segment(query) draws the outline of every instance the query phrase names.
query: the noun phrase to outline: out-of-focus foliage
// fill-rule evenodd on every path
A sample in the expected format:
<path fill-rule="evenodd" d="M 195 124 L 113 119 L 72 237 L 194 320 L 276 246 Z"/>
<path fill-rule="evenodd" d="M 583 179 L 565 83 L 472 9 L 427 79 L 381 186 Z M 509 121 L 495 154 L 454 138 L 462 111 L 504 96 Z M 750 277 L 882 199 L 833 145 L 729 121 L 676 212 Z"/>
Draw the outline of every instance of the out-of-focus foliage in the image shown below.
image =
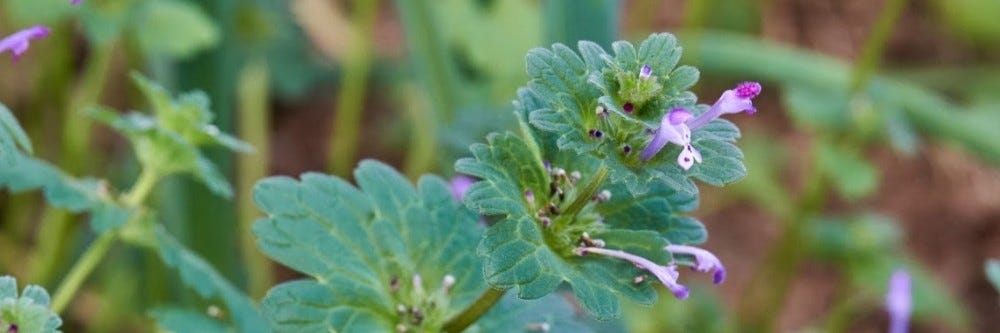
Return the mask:
<path fill-rule="evenodd" d="M 50 298 L 48 293 L 44 288 L 33 285 L 27 285 L 19 295 L 17 287 L 16 279 L 10 276 L 1 276 L 0 281 L 0 328 L 10 332 L 25 332 L 56 333 L 62 324 L 61 318 L 49 309 Z"/>

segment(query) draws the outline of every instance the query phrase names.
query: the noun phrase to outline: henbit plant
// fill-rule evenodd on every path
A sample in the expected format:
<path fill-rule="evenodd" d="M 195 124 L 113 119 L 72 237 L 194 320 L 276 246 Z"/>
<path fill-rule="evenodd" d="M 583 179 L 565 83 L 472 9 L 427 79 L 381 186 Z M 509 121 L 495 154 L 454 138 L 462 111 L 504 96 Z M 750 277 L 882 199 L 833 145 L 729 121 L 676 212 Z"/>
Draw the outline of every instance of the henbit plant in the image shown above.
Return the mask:
<path fill-rule="evenodd" d="M 86 212 L 90 214 L 91 227 L 97 238 L 70 269 L 52 298 L 51 307 L 53 314 L 62 312 L 85 281 L 118 240 L 156 252 L 166 266 L 176 270 L 182 283 L 193 289 L 204 298 L 223 302 L 228 312 L 227 319 L 211 318 L 201 313 L 167 306 L 149 312 L 163 328 L 186 332 L 196 326 L 195 331 L 227 331 L 231 325 L 243 332 L 267 332 L 266 324 L 253 301 L 224 278 L 204 260 L 177 240 L 158 223 L 155 211 L 144 203 L 157 181 L 172 174 L 187 173 L 193 175 L 217 194 L 227 197 L 233 195 L 229 184 L 203 155 L 200 148 L 207 145 L 220 145 L 236 151 L 249 151 L 251 147 L 213 127 L 207 98 L 200 92 L 187 93 L 173 99 L 165 89 L 135 74 L 132 78 L 150 103 L 154 113 L 150 115 L 137 112 L 123 114 L 103 109 L 92 110 L 91 115 L 125 134 L 132 144 L 142 171 L 134 185 L 127 191 L 116 194 L 107 181 L 89 178 L 79 179 L 69 176 L 50 164 L 30 156 L 30 143 L 6 107 L 0 107 L 0 186 L 15 192 L 42 189 L 49 204 L 77 213 Z M 35 287 L 29 287 L 16 305 L 25 316 L 2 318 L 9 329 L 16 326 L 20 329 L 36 323 L 34 307 L 49 308 L 48 296 Z M 16 297 L 16 293 L 3 292 L 5 305 L 8 297 Z"/>
<path fill-rule="evenodd" d="M 584 310 L 601 321 L 621 315 L 620 296 L 648 305 L 656 302 L 655 284 L 662 284 L 683 300 L 689 292 L 679 281 L 678 265 L 703 272 L 714 271 L 716 284 L 726 277 L 721 261 L 706 250 L 691 246 L 705 241 L 707 234 L 702 223 L 686 214 L 698 207 L 698 189 L 693 179 L 719 186 L 739 180 L 746 174 L 741 150 L 731 143 L 740 137 L 739 129 L 719 115 L 755 111 L 751 100 L 760 93 L 760 85 L 750 82 L 725 92 L 713 106 L 696 105 L 696 96 L 688 90 L 699 78 L 696 68 L 677 65 L 682 51 L 672 34 L 653 34 L 636 48 L 626 41 L 615 42 L 611 54 L 592 42 L 579 42 L 579 54 L 563 44 L 531 50 L 527 57 L 528 86 L 519 90 L 514 113 L 519 123 L 518 132 L 492 133 L 485 143 L 470 146 L 473 157 L 457 160 L 456 170 L 479 181 L 456 180 L 453 190 L 440 178 L 425 175 L 415 188 L 390 167 L 377 162 L 363 161 L 354 173 L 358 188 L 337 177 L 308 173 L 296 180 L 285 177 L 266 178 L 253 189 L 256 202 L 267 214 L 253 229 L 265 254 L 311 278 L 278 284 L 264 297 L 262 311 L 275 331 L 396 331 L 400 332 L 490 330 L 503 323 L 510 330 L 580 331 L 562 312 L 539 316 L 553 308 L 534 302 L 531 319 L 504 312 L 534 298 L 558 304 L 552 293 L 566 282 Z M 459 193 L 464 206 L 454 201 L 452 193 Z M 511 289 L 517 297 L 503 295 Z"/>

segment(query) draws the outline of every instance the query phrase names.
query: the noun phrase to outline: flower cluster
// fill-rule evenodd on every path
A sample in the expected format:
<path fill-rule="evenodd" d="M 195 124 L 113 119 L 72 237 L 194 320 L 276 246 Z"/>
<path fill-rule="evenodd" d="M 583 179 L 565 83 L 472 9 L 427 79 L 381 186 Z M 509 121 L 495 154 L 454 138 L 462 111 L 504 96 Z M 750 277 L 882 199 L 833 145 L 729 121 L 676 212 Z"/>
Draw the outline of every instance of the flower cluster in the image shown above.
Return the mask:
<path fill-rule="evenodd" d="M 30 41 L 48 36 L 50 32 L 49 28 L 41 25 L 37 25 L 32 27 L 21 30 L 1 39 L 0 40 L 0 53 L 10 51 L 12 55 L 13 60 L 16 61 L 28 50 Z M 71 4 L 76 5 L 82 2 L 82 0 L 70 0 Z"/>
<path fill-rule="evenodd" d="M 701 164 L 702 158 L 700 152 L 691 144 L 691 132 L 705 125 L 724 114 L 733 114 L 745 111 L 750 114 L 754 114 L 756 110 L 752 103 L 753 99 L 761 93 L 761 85 L 756 82 L 743 82 L 733 89 L 725 91 L 719 99 L 713 104 L 709 110 L 696 117 L 687 108 L 675 108 L 664 114 L 659 127 L 654 133 L 652 139 L 642 151 L 640 155 L 643 161 L 648 161 L 660 151 L 668 142 L 673 143 L 683 148 L 677 159 L 677 163 L 686 170 L 690 169 L 696 162 Z M 645 66 L 639 75 L 647 73 Z"/>

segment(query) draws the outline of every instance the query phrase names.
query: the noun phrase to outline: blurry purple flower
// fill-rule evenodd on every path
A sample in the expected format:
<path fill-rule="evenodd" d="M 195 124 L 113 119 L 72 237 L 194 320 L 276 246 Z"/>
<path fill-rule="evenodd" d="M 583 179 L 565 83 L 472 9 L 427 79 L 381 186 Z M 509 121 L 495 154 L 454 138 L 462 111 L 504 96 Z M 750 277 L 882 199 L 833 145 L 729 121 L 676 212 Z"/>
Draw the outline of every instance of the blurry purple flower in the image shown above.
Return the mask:
<path fill-rule="evenodd" d="M 700 272 L 706 272 L 714 270 L 713 281 L 716 284 L 720 284 L 725 280 L 726 272 L 724 267 L 719 259 L 712 253 L 704 249 L 692 246 L 678 245 L 669 245 L 664 249 L 673 254 L 679 254 L 690 255 L 695 258 L 695 264 L 694 269 Z"/>
<path fill-rule="evenodd" d="M 907 271 L 900 269 L 893 273 L 890 279 L 886 297 L 886 309 L 890 318 L 889 333 L 904 333 L 908 331 L 909 320 L 912 309 L 912 287 L 911 278 Z"/>
<path fill-rule="evenodd" d="M 578 255 L 583 256 L 592 253 L 603 255 L 626 260 L 632 263 L 638 267 L 647 271 L 654 275 L 659 281 L 672 291 L 675 296 L 679 299 L 685 299 L 689 296 L 688 288 L 678 283 L 677 279 L 679 275 L 674 265 L 662 266 L 655 263 L 645 258 L 619 250 L 613 250 L 597 247 L 579 247 L 573 251 Z"/>
<path fill-rule="evenodd" d="M 473 178 L 465 175 L 460 174 L 453 177 L 450 181 L 450 186 L 452 193 L 454 197 L 457 201 L 462 201 L 468 189 L 477 181 Z"/>
<path fill-rule="evenodd" d="M 651 67 L 647 65 L 643 65 L 640 70 L 639 77 L 642 79 L 646 79 L 650 78 L 652 73 L 652 69 Z"/>
<path fill-rule="evenodd" d="M 75 5 L 79 4 L 84 0 L 71 0 L 71 4 Z"/>
<path fill-rule="evenodd" d="M 7 51 L 11 51 L 13 60 L 17 61 L 23 53 L 27 51 L 29 47 L 29 41 L 35 39 L 43 38 L 49 35 L 50 29 L 44 26 L 38 25 L 17 32 L 6 37 L 0 40 L 0 53 Z"/>
<path fill-rule="evenodd" d="M 647 161 L 660 151 L 668 142 L 673 143 L 684 148 L 677 158 L 677 163 L 686 170 L 690 169 L 695 162 L 701 163 L 702 159 L 700 152 L 691 145 L 691 132 L 686 122 L 693 116 L 688 110 L 683 108 L 675 108 L 663 116 L 660 126 L 654 134 L 653 138 L 640 154 L 642 160 Z"/>
<path fill-rule="evenodd" d="M 709 110 L 692 120 L 687 124 L 690 129 L 694 130 L 706 124 L 724 114 L 732 114 L 745 111 L 750 114 L 754 114 L 757 110 L 752 104 L 752 100 L 761 93 L 762 88 L 760 84 L 756 82 L 743 82 L 733 89 L 725 91 L 715 104 L 713 104 Z"/>

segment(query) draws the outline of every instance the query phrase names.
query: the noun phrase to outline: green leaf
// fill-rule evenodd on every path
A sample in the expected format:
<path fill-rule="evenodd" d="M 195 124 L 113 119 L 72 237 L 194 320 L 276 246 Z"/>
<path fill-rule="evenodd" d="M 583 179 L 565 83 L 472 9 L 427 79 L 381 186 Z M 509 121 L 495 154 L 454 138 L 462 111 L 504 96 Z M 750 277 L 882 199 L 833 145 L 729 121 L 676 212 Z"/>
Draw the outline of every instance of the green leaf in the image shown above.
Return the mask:
<path fill-rule="evenodd" d="M 0 165 L 6 165 L 12 163 L 14 156 L 19 149 L 29 154 L 33 153 L 31 142 L 13 114 L 6 106 L 0 103 Z"/>
<path fill-rule="evenodd" d="M 879 181 L 879 174 L 876 168 L 867 161 L 858 156 L 857 152 L 845 149 L 826 141 L 818 142 L 817 162 L 824 174 L 830 179 L 834 186 L 845 199 L 854 200 L 867 196 L 875 190 Z"/>
<path fill-rule="evenodd" d="M 363 161 L 354 172 L 359 189 L 339 178 L 313 173 L 304 174 L 299 181 L 284 177 L 267 178 L 254 187 L 254 199 L 268 217 L 255 223 L 254 232 L 259 238 L 259 246 L 267 256 L 311 278 L 281 284 L 270 290 L 263 300 L 263 312 L 277 332 L 328 331 L 392 331 L 400 324 L 419 331 L 436 331 L 449 318 L 461 311 L 487 288 L 481 276 L 481 261 L 473 252 L 483 230 L 478 216 L 454 200 L 447 184 L 437 177 L 424 176 L 416 189 L 400 174 L 388 166 L 374 161 Z M 446 274 L 455 278 L 455 284 L 446 293 L 441 287 Z M 423 283 L 418 288 L 413 280 L 418 274 Z M 421 312 L 421 321 L 413 317 L 416 312 Z M 401 312 L 397 310 L 398 304 L 406 308 Z"/>
<path fill-rule="evenodd" d="M 59 332 L 59 328 L 62 324 L 61 318 L 55 313 L 49 309 L 50 299 L 48 292 L 42 287 L 31 285 L 26 286 L 19 296 L 16 279 L 10 276 L 1 276 L 0 281 L 0 329 L 23 332 L 37 332 L 52 333 Z"/>
<path fill-rule="evenodd" d="M 234 330 L 227 327 L 219 321 L 208 316 L 202 313 L 184 309 L 171 307 L 160 307 L 150 311 L 150 316 L 154 318 L 160 328 L 168 332 L 175 332 L 179 333 L 186 332 L 219 333 L 234 332 Z"/>
<path fill-rule="evenodd" d="M 54 25 L 71 13 L 74 7 L 68 1 L 56 0 L 8 0 L 4 2 L 6 15 L 17 25 L 21 26 L 33 24 L 37 24 Z"/>
<path fill-rule="evenodd" d="M 697 209 L 698 199 L 695 195 L 677 191 L 664 184 L 651 185 L 651 190 L 641 195 L 631 196 L 623 184 L 614 184 L 607 189 L 612 193 L 610 201 L 598 206 L 597 209 L 605 219 L 605 223 L 612 226 L 633 230 L 651 230 L 657 232 L 672 244 L 696 244 L 703 243 L 708 236 L 704 226 L 699 220 L 683 215 Z"/>
<path fill-rule="evenodd" d="M 994 259 L 990 259 L 985 262 L 984 269 L 987 278 L 997 291 L 1000 292 L 1000 260 Z"/>
<path fill-rule="evenodd" d="M 90 42 L 97 44 L 104 44 L 119 39 L 125 32 L 129 31 L 129 23 L 133 16 L 137 14 L 139 5 L 143 0 L 120 0 L 118 1 L 88 1 L 80 5 L 81 9 L 79 17 L 85 34 Z"/>
<path fill-rule="evenodd" d="M 191 92 L 172 98 L 167 90 L 138 74 L 133 74 L 133 80 L 149 101 L 155 117 L 136 112 L 120 114 L 110 110 L 98 108 L 90 110 L 91 116 L 105 123 L 121 132 L 130 140 L 140 162 L 144 167 L 165 175 L 173 173 L 190 173 L 207 186 L 213 192 L 225 197 L 232 197 L 232 188 L 225 176 L 203 154 L 199 147 L 210 145 L 220 145 L 237 152 L 252 152 L 251 146 L 221 131 L 211 123 L 214 117 L 209 108 L 209 102 L 206 95 L 200 92 Z"/>
<path fill-rule="evenodd" d="M 177 271 L 183 283 L 194 290 L 201 296 L 205 298 L 220 298 L 231 314 L 233 325 L 241 332 L 268 332 L 266 321 L 261 315 L 253 301 L 230 283 L 207 262 L 195 253 L 189 250 L 172 236 L 161 226 L 157 226 L 154 230 L 157 243 L 155 248 L 165 265 Z"/>
<path fill-rule="evenodd" d="M 590 328 L 577 320 L 574 309 L 571 304 L 560 295 L 555 294 L 536 300 L 521 300 L 509 293 L 495 306 L 465 332 L 471 333 L 504 332 L 547 332 L 556 333 L 560 332 L 573 333 L 593 332 Z"/>
<path fill-rule="evenodd" d="M 657 297 L 655 290 L 647 283 L 634 284 L 633 278 L 644 273 L 629 262 L 594 256 L 580 257 L 570 253 L 557 253 L 547 241 L 538 222 L 523 216 L 517 219 L 507 218 L 488 229 L 478 249 L 479 253 L 486 257 L 484 272 L 487 282 L 498 288 L 516 288 L 518 297 L 525 299 L 535 299 L 547 295 L 565 281 L 571 286 L 577 300 L 586 311 L 601 321 L 621 316 L 621 308 L 617 297 L 626 297 L 643 304 L 653 304 Z M 670 261 L 670 255 L 662 249 L 668 244 L 655 232 L 645 231 L 612 230 L 591 236 L 604 240 L 609 247 L 640 255 L 656 262 L 666 263 Z"/>
<path fill-rule="evenodd" d="M 485 180 L 476 183 L 466 192 L 465 201 L 469 207 L 483 215 L 495 215 L 506 214 L 514 216 L 526 216 L 531 214 L 525 204 L 525 191 L 542 194 L 548 192 L 548 176 L 542 163 L 536 157 L 529 146 L 517 136 L 511 133 L 498 134 L 494 133 L 487 137 L 488 144 L 474 144 L 470 148 L 474 157 L 461 159 L 456 162 L 456 171 Z"/>
<path fill-rule="evenodd" d="M 215 46 L 221 38 L 219 30 L 207 15 L 197 6 L 188 2 L 175 0 L 144 1 L 132 24 L 137 41 L 144 52 L 155 55 L 162 55 L 178 58 L 187 58 Z"/>

